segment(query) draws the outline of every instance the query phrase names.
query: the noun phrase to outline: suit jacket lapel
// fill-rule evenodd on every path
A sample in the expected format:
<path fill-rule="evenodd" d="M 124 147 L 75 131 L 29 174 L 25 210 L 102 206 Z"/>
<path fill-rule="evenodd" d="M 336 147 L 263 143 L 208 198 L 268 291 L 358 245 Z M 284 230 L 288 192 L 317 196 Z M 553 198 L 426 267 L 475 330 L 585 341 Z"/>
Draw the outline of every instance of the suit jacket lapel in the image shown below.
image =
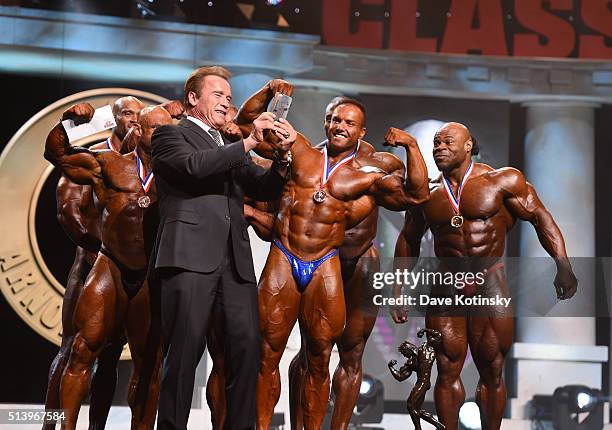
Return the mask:
<path fill-rule="evenodd" d="M 182 118 L 178 125 L 188 129 L 203 139 L 210 147 L 215 148 L 218 146 L 217 144 L 207 132 L 203 130 L 200 126 L 196 124 L 192 121 L 186 118 Z"/>

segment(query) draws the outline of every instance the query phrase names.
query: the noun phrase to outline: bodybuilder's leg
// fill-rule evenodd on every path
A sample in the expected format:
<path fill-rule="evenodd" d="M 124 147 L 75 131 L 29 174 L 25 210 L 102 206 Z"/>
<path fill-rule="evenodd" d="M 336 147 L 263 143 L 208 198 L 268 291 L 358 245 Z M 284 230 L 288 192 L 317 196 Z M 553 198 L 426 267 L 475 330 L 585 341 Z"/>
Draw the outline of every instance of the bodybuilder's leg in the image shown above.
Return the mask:
<path fill-rule="evenodd" d="M 345 321 L 345 306 L 339 259 L 335 256 L 324 262 L 317 270 L 309 286 L 303 294 L 299 316 L 301 324 L 304 328 L 306 340 L 307 364 L 302 405 L 304 413 L 304 426 L 306 430 L 320 429 L 325 415 L 329 397 L 330 380 L 329 371 L 329 364 L 333 343 L 337 341 L 341 336 Z"/>
<path fill-rule="evenodd" d="M 297 319 L 301 297 L 291 273 L 291 268 L 284 254 L 277 247 L 272 246 L 260 281 L 258 293 L 260 327 L 261 339 L 261 359 L 257 389 L 257 430 L 268 430 L 275 406 L 279 399 L 281 387 L 279 368 L 279 364 L 291 331 Z"/>
<path fill-rule="evenodd" d="M 458 426 L 458 418 L 459 410 L 465 399 L 465 391 L 460 376 L 467 352 L 468 341 L 467 336 L 467 324 L 466 317 L 427 315 L 426 320 L 426 326 L 439 331 L 442 335 L 442 344 L 436 356 L 438 374 L 435 386 L 434 395 L 436 409 L 440 422 L 445 425 L 447 430 L 456 430 Z"/>
<path fill-rule="evenodd" d="M 344 330 L 340 339 L 337 343 L 340 361 L 333 376 L 333 389 L 335 397 L 334 407 L 331 424 L 331 428 L 342 430 L 347 429 L 358 397 L 363 375 L 362 364 L 362 359 L 367 340 L 375 325 L 378 307 L 373 304 L 372 298 L 374 290 L 368 282 L 370 274 L 379 270 L 378 252 L 373 246 L 360 257 L 352 277 L 344 282 L 344 288 L 347 312 Z"/>
<path fill-rule="evenodd" d="M 46 409 L 60 409 L 60 398 L 59 398 L 61 378 L 68 360 L 74 338 L 75 330 L 73 324 L 73 318 L 78 298 L 83 288 L 86 278 L 93 265 L 87 261 L 87 253 L 82 247 L 77 247 L 74 260 L 71 268 L 68 277 L 62 304 L 62 340 L 60 348 L 50 367 L 48 381 L 45 404 Z M 43 429 L 50 430 L 55 429 L 55 422 L 50 422 L 43 425 Z"/>
<path fill-rule="evenodd" d="M 63 375 L 60 390 L 61 406 L 66 412 L 67 418 L 62 424 L 62 429 L 74 429 L 81 403 L 88 391 L 91 373 L 94 362 L 101 352 L 106 344 L 120 329 L 122 325 L 127 303 L 121 300 L 117 292 L 121 287 L 120 274 L 114 263 L 105 256 L 99 255 L 89 276 L 78 301 L 74 316 L 74 324 L 76 331 L 69 359 Z"/>

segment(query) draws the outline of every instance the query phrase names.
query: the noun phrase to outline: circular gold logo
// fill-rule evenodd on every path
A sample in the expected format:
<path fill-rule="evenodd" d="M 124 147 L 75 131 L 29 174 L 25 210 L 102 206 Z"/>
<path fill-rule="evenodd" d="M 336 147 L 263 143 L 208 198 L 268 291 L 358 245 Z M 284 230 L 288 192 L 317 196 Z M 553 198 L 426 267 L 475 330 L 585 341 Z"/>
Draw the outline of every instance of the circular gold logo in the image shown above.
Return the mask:
<path fill-rule="evenodd" d="M 44 146 L 47 135 L 61 117 L 62 113 L 73 104 L 87 102 L 96 108 L 111 104 L 118 98 L 124 96 L 135 96 L 145 103 L 153 105 L 163 103 L 167 99 L 154 94 L 125 88 L 106 88 L 81 92 L 64 98 L 43 109 L 22 126 L 9 142 L 0 156 L 0 201 L 4 203 L 0 215 L 0 289 L 10 305 L 29 326 L 44 338 L 57 345 L 61 345 L 61 328 L 62 304 L 65 288 L 63 282 L 58 281 L 43 258 L 38 242 L 35 221 L 37 207 L 42 188 L 54 168 L 43 158 Z M 111 134 L 107 131 L 79 140 L 76 144 L 84 146 L 104 139 Z M 129 352 L 126 347 L 121 359 L 129 358 Z M 56 219 L 49 219 L 48 223 L 54 223 Z"/>

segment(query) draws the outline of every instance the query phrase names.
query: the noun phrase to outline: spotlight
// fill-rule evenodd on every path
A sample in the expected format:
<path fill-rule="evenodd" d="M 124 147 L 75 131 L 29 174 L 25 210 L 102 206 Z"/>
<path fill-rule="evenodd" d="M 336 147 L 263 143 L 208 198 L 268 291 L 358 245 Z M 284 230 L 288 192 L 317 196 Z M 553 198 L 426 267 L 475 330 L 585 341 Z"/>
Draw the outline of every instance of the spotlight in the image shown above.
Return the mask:
<path fill-rule="evenodd" d="M 283 0 L 266 0 L 266 4 L 269 6 L 276 6 L 282 3 Z"/>
<path fill-rule="evenodd" d="M 368 377 L 364 377 L 361 384 L 360 389 L 360 395 L 364 395 L 364 396 L 368 397 L 373 390 L 373 384 L 370 378 Z"/>
<path fill-rule="evenodd" d="M 365 424 L 376 424 L 382 422 L 384 411 L 384 387 L 381 381 L 369 375 L 363 375 L 359 396 L 350 421 L 349 428 L 352 430 L 385 430 L 377 427 L 363 426 Z M 325 418 L 321 429 L 330 429 L 331 419 L 335 399 L 332 391 L 332 396 L 330 400 Z"/>
<path fill-rule="evenodd" d="M 482 428 L 480 418 L 480 411 L 478 405 L 473 401 L 466 401 L 461 407 L 459 413 L 459 424 L 461 429 L 468 430 L 479 430 Z"/>
<path fill-rule="evenodd" d="M 384 412 L 384 388 L 382 382 L 368 375 L 364 375 L 362 381 L 360 388 L 360 393 L 354 411 L 351 423 L 357 426 L 368 423 L 379 423 L 382 421 Z"/>
<path fill-rule="evenodd" d="M 156 16 L 156 13 L 149 7 L 145 1 L 141 0 L 135 0 L 136 8 L 141 18 L 146 18 Z M 153 1 L 149 0 L 148 3 L 153 3 Z"/>
<path fill-rule="evenodd" d="M 568 385 L 556 389 L 552 397 L 552 409 L 551 413 L 554 430 L 599 430 L 603 428 L 603 402 L 601 391 L 580 385 Z"/>
<path fill-rule="evenodd" d="M 579 392 L 576 397 L 576 402 L 577 408 L 581 410 L 585 410 L 595 403 L 596 400 L 588 393 L 584 392 Z"/>

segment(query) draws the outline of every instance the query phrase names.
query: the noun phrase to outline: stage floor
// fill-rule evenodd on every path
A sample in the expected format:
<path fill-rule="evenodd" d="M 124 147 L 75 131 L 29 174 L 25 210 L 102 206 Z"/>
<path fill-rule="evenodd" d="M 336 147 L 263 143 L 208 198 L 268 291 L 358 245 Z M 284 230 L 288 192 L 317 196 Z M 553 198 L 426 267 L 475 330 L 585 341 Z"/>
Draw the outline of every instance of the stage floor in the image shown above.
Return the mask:
<path fill-rule="evenodd" d="M 362 427 L 364 429 L 405 430 L 411 430 L 414 428 L 408 415 L 398 414 L 385 414 L 382 422 L 378 424 L 374 424 Z M 107 430 L 124 430 L 129 427 L 130 419 L 130 411 L 128 407 L 112 407 L 106 427 Z M 192 409 L 189 420 L 188 429 L 193 430 L 211 430 L 209 410 L 205 409 Z M 531 430 L 531 422 L 528 420 L 504 420 L 502 427 L 503 430 Z M 0 429 L 31 430 L 40 430 L 41 424 L 22 424 L 14 425 L 0 424 Z M 88 406 L 83 406 L 80 411 L 77 430 L 87 430 L 88 424 Z M 0 409 L 35 409 L 39 411 L 43 409 L 42 405 L 32 405 L 0 404 Z M 422 423 L 423 430 L 432 430 L 435 428 L 426 423 Z M 612 423 L 604 426 L 604 430 L 612 430 Z M 289 425 L 285 425 L 284 430 L 289 430 Z"/>

